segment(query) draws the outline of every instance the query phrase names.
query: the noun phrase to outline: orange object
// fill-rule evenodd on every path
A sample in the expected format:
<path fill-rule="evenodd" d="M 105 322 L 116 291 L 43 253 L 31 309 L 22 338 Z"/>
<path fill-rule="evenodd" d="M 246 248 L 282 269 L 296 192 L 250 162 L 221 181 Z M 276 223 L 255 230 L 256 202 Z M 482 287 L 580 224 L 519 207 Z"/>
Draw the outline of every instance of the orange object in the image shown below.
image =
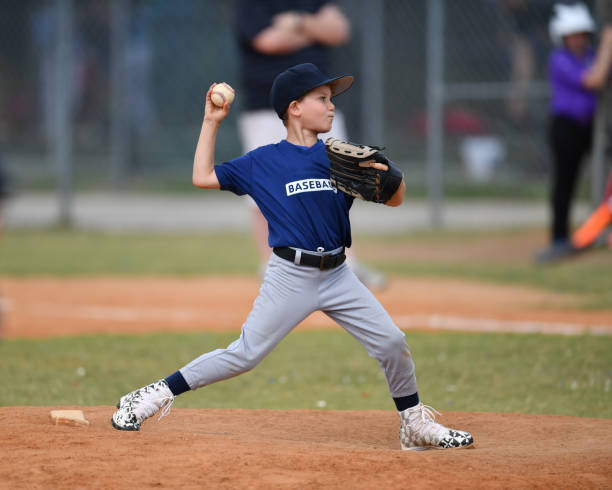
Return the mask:
<path fill-rule="evenodd" d="M 572 241 L 575 248 L 580 249 L 588 246 L 594 242 L 597 237 L 612 220 L 612 211 L 611 211 L 609 202 L 604 202 L 595 210 L 587 220 L 572 236 Z"/>

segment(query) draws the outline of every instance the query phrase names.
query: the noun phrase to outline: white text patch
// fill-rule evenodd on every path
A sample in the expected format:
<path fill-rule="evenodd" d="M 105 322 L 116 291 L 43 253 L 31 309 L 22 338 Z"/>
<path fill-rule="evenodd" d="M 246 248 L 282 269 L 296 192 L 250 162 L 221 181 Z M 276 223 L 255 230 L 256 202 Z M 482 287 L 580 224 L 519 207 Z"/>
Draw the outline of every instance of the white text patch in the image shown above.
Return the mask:
<path fill-rule="evenodd" d="M 300 193 L 304 192 L 321 191 L 330 191 L 337 192 L 337 188 L 333 187 L 329 179 L 305 179 L 301 180 L 295 181 L 286 184 L 286 192 L 287 196 L 289 196 Z"/>

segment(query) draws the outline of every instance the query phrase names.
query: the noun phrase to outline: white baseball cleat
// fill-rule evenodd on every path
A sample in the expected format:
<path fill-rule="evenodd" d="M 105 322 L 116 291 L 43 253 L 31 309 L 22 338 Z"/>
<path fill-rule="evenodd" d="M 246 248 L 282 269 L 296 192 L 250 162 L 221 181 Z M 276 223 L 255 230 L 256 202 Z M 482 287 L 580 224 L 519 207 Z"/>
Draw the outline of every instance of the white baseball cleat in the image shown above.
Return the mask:
<path fill-rule="evenodd" d="M 440 414 L 434 409 L 421 403 L 403 411 L 399 413 L 401 422 L 400 431 L 400 441 L 402 450 L 448 449 L 466 448 L 472 446 L 474 442 L 472 435 L 467 432 L 448 428 L 435 422 L 433 412 Z"/>
<path fill-rule="evenodd" d="M 115 429 L 129 431 L 138 431 L 142 422 L 148 418 L 154 415 L 161 409 L 160 419 L 169 413 L 171 405 L 175 398 L 164 379 L 156 382 L 129 393 L 121 398 L 118 404 L 118 409 L 114 414 L 111 420 L 112 425 Z"/>

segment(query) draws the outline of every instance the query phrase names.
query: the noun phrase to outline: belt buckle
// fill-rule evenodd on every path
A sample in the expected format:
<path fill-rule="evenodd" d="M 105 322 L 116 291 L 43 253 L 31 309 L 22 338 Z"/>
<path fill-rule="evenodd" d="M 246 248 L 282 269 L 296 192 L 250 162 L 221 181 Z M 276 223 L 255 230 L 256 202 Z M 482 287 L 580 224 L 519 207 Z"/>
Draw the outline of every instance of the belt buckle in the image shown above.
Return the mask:
<path fill-rule="evenodd" d="M 325 264 L 325 255 L 321 255 L 321 258 L 319 266 L 320 270 L 325 270 L 324 266 Z"/>

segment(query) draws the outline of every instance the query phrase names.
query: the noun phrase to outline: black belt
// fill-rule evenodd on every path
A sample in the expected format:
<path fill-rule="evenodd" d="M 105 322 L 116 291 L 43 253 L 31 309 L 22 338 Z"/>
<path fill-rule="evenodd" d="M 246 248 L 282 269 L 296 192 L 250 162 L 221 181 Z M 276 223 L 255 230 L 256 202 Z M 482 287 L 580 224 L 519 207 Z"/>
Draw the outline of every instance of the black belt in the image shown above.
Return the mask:
<path fill-rule="evenodd" d="M 346 257 L 344 247 L 340 253 L 336 254 L 319 255 L 301 251 L 301 256 L 298 265 L 304 265 L 318 268 L 322 270 L 330 269 L 340 266 L 345 261 Z M 289 247 L 274 247 L 273 252 L 281 258 L 295 263 L 296 251 Z"/>

